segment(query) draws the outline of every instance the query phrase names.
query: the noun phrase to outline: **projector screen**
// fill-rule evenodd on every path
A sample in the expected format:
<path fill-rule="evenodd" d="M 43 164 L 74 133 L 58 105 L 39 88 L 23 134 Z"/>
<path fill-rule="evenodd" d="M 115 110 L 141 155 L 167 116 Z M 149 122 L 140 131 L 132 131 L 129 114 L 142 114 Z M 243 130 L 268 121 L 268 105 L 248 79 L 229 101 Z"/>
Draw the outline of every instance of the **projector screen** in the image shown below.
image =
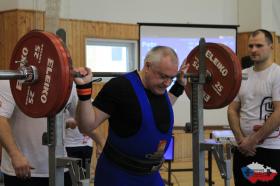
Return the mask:
<path fill-rule="evenodd" d="M 140 41 L 139 45 L 140 55 L 140 59 L 139 68 L 142 69 L 144 64 L 144 60 L 145 56 L 150 49 L 155 46 L 160 45 L 168 46 L 174 49 L 179 57 L 180 65 L 187 56 L 191 50 L 197 46 L 201 37 L 205 38 L 206 42 L 222 43 L 226 45 L 231 48 L 235 53 L 236 49 L 236 40 L 237 26 L 225 25 L 199 25 L 177 24 L 161 24 L 143 23 L 139 23 L 140 35 Z M 190 121 L 190 102 L 185 93 L 184 95 L 179 97 L 179 98 L 173 107 L 175 116 L 175 126 L 185 126 L 185 123 Z M 210 125 L 214 126 L 221 125 L 223 126 L 228 125 L 227 118 L 226 107 L 221 109 L 211 110 L 204 110 L 204 125 Z"/>

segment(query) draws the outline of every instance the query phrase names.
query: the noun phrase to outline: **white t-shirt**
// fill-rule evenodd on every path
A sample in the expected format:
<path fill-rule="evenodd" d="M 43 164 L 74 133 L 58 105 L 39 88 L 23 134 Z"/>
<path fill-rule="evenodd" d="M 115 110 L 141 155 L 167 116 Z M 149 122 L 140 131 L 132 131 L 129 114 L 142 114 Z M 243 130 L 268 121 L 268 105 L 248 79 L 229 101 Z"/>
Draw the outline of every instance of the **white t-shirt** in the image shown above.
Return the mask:
<path fill-rule="evenodd" d="M 11 94 L 9 81 L 5 80 L 0 80 L 0 116 L 8 118 L 11 125 L 12 132 L 18 147 L 26 157 L 30 163 L 35 169 L 31 170 L 31 177 L 48 177 L 49 173 L 48 166 L 48 147 L 42 144 L 42 137 L 43 133 L 47 131 L 47 118 L 32 118 L 26 115 L 17 107 Z M 2 153 L 1 171 L 7 175 L 16 176 L 10 160 L 9 156 L 3 148 Z M 76 91 L 72 90 L 72 94 Z"/>
<path fill-rule="evenodd" d="M 84 135 L 80 133 L 77 127 L 73 129 L 69 128 L 65 130 L 65 132 L 64 143 L 65 147 L 75 147 L 88 146 L 92 147 L 92 139 L 88 136 Z"/>
<path fill-rule="evenodd" d="M 92 142 L 93 142 L 91 138 L 82 134 L 79 130 L 77 126 L 76 128 L 73 129 L 69 128 L 65 129 L 64 143 L 65 147 L 73 147 L 88 146 L 92 147 Z M 65 118 L 73 117 L 75 113 L 76 109 L 75 110 L 76 106 L 75 104 L 73 108 L 73 104 L 68 105 L 68 103 L 65 108 L 69 108 L 64 110 Z M 75 95 L 70 98 L 72 98 L 71 103 L 77 103 L 77 99 L 78 100 L 76 93 Z"/>
<path fill-rule="evenodd" d="M 248 74 L 248 80 L 242 80 L 241 86 L 238 94 L 234 101 L 237 101 L 241 103 L 240 118 L 240 124 L 242 132 L 247 136 L 251 134 L 264 124 L 266 120 L 271 114 L 273 111 L 273 106 L 272 101 L 280 101 L 280 67 L 276 64 L 273 63 L 271 66 L 264 70 L 259 72 L 254 71 L 253 67 L 243 70 L 243 74 L 244 73 Z M 258 146 L 261 147 L 273 149 L 280 149 L 280 132 L 278 128 Z"/>

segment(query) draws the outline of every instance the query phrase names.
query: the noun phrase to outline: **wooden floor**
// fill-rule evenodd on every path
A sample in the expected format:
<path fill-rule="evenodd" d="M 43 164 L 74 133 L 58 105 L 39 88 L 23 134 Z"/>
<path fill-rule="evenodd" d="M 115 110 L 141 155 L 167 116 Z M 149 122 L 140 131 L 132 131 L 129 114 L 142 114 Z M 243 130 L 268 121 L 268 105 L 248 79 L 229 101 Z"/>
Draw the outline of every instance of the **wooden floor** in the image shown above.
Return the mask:
<path fill-rule="evenodd" d="M 193 186 L 193 176 L 191 171 L 187 171 L 183 172 L 172 172 L 171 180 L 173 184 L 173 186 Z M 216 160 L 213 160 L 212 165 L 212 179 L 214 183 L 213 186 L 225 186 L 224 181 L 221 177 L 215 161 Z M 186 162 L 182 161 L 180 162 L 173 162 L 171 166 L 172 168 L 173 169 L 185 169 L 192 168 L 192 162 Z M 164 180 L 167 181 L 168 175 L 167 166 L 169 166 L 165 163 L 162 168 L 161 170 L 161 174 Z M 230 186 L 234 186 L 233 178 L 232 177 L 230 184 Z M 207 171 L 205 171 L 205 172 L 205 176 L 207 179 L 208 175 Z M 208 182 L 207 181 L 205 185 L 208 186 Z"/>

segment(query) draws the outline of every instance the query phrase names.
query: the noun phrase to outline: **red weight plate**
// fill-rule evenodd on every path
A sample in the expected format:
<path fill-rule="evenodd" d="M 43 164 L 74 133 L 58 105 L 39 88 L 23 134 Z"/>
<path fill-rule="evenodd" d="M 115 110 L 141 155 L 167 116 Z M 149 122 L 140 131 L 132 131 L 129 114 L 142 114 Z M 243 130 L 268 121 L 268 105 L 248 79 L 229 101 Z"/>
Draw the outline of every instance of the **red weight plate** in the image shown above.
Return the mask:
<path fill-rule="evenodd" d="M 227 47 L 221 44 L 210 43 L 206 43 L 205 46 L 206 47 L 205 58 L 206 67 L 207 71 L 211 73 L 211 81 L 206 83 L 204 86 L 204 109 L 214 109 L 221 108 L 229 104 L 234 98 L 238 91 L 240 87 L 241 81 L 241 70 L 240 65 L 237 58 L 233 52 Z M 193 73 L 198 74 L 199 59 L 199 49 L 197 45 L 190 53 L 187 57 L 186 61 L 190 66 L 187 73 Z M 189 98 L 191 96 L 191 84 L 186 84 L 185 91 Z"/>
<path fill-rule="evenodd" d="M 65 65 L 71 67 L 69 68 L 64 68 L 64 73 L 62 73 L 66 76 L 64 76 L 65 80 L 64 87 L 63 86 L 61 90 L 64 91 L 63 94 L 66 95 L 62 101 L 61 108 L 59 104 L 57 109 L 60 110 L 61 110 L 67 102 L 71 93 L 71 91 L 73 83 L 72 69 L 72 60 L 70 54 L 63 41 L 58 36 L 48 32 L 44 32 L 47 36 L 51 38 L 53 42 L 59 51 L 59 55 L 61 59 L 65 64 Z"/>
<path fill-rule="evenodd" d="M 59 60 L 60 61 L 63 63 L 65 63 L 66 58 L 64 58 L 62 57 L 60 47 L 57 47 L 61 45 L 60 42 L 58 42 L 57 36 L 56 36 L 53 34 L 46 32 L 41 33 L 45 35 L 49 38 L 50 38 L 52 42 L 56 48 L 58 52 Z M 68 95 L 68 91 L 66 86 L 68 85 L 67 76 L 69 76 L 69 74 L 65 68 L 62 68 L 61 77 L 65 81 L 63 85 L 62 83 L 62 87 L 60 87 L 59 92 L 60 90 L 63 95 L 69 96 Z M 65 104 L 58 104 L 57 107 L 54 108 L 54 110 L 60 110 L 60 107 Z M 64 100 L 62 97 L 63 100 L 60 100 L 61 103 L 64 103 Z"/>
<path fill-rule="evenodd" d="M 219 44 L 228 51 L 232 58 L 232 62 L 235 63 L 234 67 L 236 68 L 234 73 L 236 80 L 237 78 L 237 83 L 235 87 L 235 89 L 233 89 L 231 93 L 228 97 L 227 103 L 231 103 L 238 93 L 241 85 L 242 77 L 242 69 L 241 64 L 238 58 L 234 52 L 228 47 L 225 45 Z"/>
<path fill-rule="evenodd" d="M 43 31 L 31 31 L 21 38 L 14 49 L 10 63 L 10 69 L 15 70 L 21 65 L 18 61 L 22 61 L 27 60 L 27 66 L 32 65 L 36 67 L 38 71 L 38 80 L 33 84 L 23 83 L 19 80 L 11 80 L 10 83 L 13 96 L 18 107 L 27 115 L 34 118 L 53 116 L 59 112 L 65 106 L 65 100 L 68 100 L 71 91 L 72 83 L 69 79 L 70 73 L 72 67 L 67 58 L 62 54 L 61 47 L 62 43 L 56 42 L 57 36 Z"/>

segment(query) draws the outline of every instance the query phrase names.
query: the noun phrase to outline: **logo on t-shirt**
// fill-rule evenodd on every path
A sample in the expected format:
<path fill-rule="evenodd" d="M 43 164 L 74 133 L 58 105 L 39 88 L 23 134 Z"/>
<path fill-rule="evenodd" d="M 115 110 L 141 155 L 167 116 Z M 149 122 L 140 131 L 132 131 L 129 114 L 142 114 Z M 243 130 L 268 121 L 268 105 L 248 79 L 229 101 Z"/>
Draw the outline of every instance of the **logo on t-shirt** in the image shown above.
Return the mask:
<path fill-rule="evenodd" d="M 270 116 L 273 112 L 274 110 L 273 102 L 272 101 L 272 97 L 265 97 L 262 101 L 260 108 L 260 120 L 264 121 L 264 124 L 266 121 Z M 275 129 L 276 130 L 272 132 L 267 138 L 276 138 L 280 136 L 280 132 L 279 127 Z M 262 126 L 261 125 L 259 126 L 255 125 L 257 126 L 254 126 L 254 131 L 258 131 Z"/>
<path fill-rule="evenodd" d="M 262 101 L 260 107 L 260 120 L 262 120 L 266 121 L 272 113 L 274 110 L 273 104 L 272 101 L 272 97 L 265 97 Z"/>
<path fill-rule="evenodd" d="M 277 175 L 278 174 L 276 170 L 271 168 L 272 167 L 266 166 L 266 167 L 263 165 L 256 162 L 255 164 L 254 162 L 244 167 L 242 167 L 241 170 L 244 177 L 250 182 L 254 184 L 258 181 L 263 182 L 268 182 L 273 180 Z"/>

